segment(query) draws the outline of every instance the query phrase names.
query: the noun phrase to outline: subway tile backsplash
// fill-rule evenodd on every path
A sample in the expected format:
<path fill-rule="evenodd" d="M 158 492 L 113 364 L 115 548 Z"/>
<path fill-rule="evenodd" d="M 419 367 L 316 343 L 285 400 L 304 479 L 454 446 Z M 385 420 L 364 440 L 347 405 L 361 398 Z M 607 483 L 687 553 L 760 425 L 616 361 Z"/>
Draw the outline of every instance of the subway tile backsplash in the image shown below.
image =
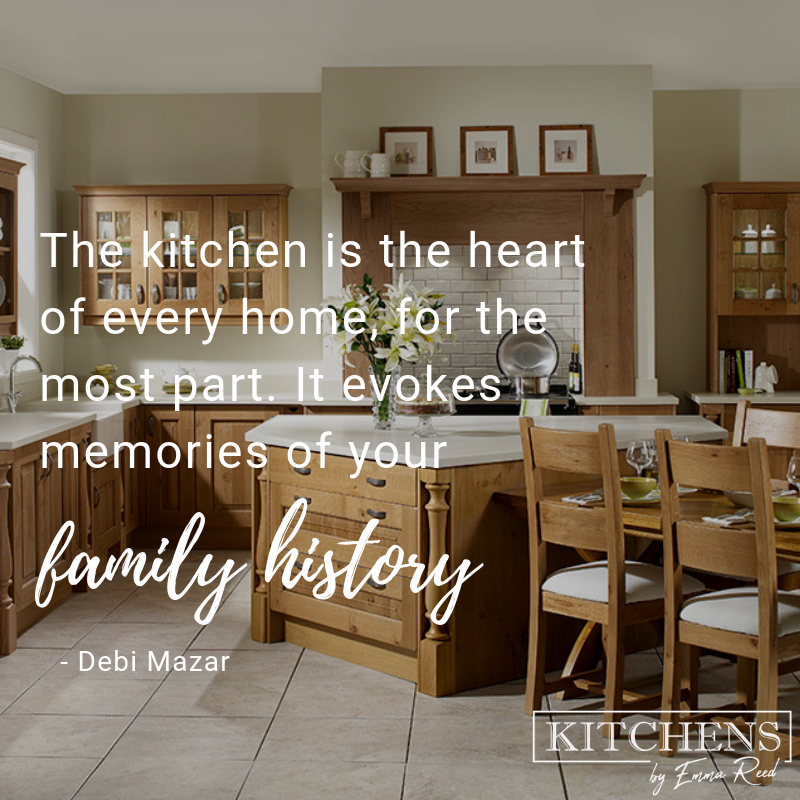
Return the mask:
<path fill-rule="evenodd" d="M 403 275 L 407 281 L 444 293 L 446 306 L 459 306 L 461 312 L 453 319 L 455 338 L 443 344 L 439 353 L 430 361 L 434 366 L 448 373 L 466 374 L 478 379 L 486 374 L 500 374 L 496 362 L 496 350 L 502 334 L 481 334 L 476 308 L 483 300 L 493 310 L 487 315 L 491 329 L 496 330 L 496 304 L 498 296 L 506 307 L 513 308 L 521 317 L 529 308 L 540 307 L 547 316 L 546 327 L 558 344 L 560 356 L 555 382 L 566 384 L 571 344 L 578 342 L 583 353 L 583 290 L 582 269 L 575 265 L 574 257 L 562 250 L 560 267 L 503 267 L 497 259 L 497 246 L 492 247 L 491 267 L 477 266 L 469 267 L 469 246 L 450 246 L 449 265 L 441 268 L 431 267 L 423 257 L 421 267 L 407 266 L 401 269 L 398 248 L 394 248 L 393 255 L 396 276 Z M 510 330 L 510 320 L 506 315 L 502 332 Z M 424 371 L 424 364 L 412 370 L 418 373 Z M 525 252 L 525 245 L 520 245 L 521 252 Z"/>

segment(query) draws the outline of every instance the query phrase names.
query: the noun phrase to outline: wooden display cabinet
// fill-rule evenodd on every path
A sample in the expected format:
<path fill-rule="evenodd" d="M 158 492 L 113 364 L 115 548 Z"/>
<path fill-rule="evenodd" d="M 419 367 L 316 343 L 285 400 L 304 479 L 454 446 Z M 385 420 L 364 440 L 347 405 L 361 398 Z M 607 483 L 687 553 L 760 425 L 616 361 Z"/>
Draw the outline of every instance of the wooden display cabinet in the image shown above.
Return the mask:
<path fill-rule="evenodd" d="M 140 317 L 149 309 L 153 310 L 147 324 L 154 325 L 157 312 L 167 307 L 182 315 L 189 309 L 204 309 L 212 316 L 221 309 L 221 324 L 241 325 L 244 300 L 267 316 L 288 304 L 288 272 L 283 268 L 285 245 L 288 235 L 288 195 L 293 187 L 282 184 L 253 185 L 159 186 L 76 186 L 80 202 L 80 238 L 93 246 L 92 260 L 86 247 L 80 249 L 81 292 L 86 299 L 83 324 L 102 325 L 104 313 L 116 308 L 127 313 L 125 324 L 134 324 L 130 313 L 135 310 Z M 263 241 L 275 242 L 276 254 L 261 253 L 264 261 L 275 261 L 274 266 L 260 267 L 255 257 Z M 143 233 L 148 232 L 148 250 L 157 242 L 162 242 L 154 254 L 163 265 L 163 270 L 153 261 L 147 264 Z M 198 262 L 202 246 L 214 240 L 221 248 L 206 248 L 205 259 L 216 266 L 206 266 Z M 237 245 L 232 262 L 228 256 L 229 235 Z M 200 312 L 190 317 L 191 324 L 205 325 Z M 113 242 L 121 254 L 107 246 L 104 259 L 100 249 Z M 248 248 L 248 266 L 241 248 Z M 188 248 L 183 242 L 188 235 Z"/>
<path fill-rule="evenodd" d="M 18 252 L 17 229 L 18 201 L 18 175 L 24 164 L 8 159 L 0 158 L 0 335 L 13 334 L 17 333 L 17 288 Z"/>
<path fill-rule="evenodd" d="M 797 348 L 800 322 L 800 183 L 778 182 L 760 183 L 709 183 L 704 188 L 707 194 L 707 389 L 718 392 L 718 351 L 729 349 L 754 350 L 754 363 L 765 361 L 776 365 L 781 379 L 780 390 L 800 390 L 800 353 Z"/>

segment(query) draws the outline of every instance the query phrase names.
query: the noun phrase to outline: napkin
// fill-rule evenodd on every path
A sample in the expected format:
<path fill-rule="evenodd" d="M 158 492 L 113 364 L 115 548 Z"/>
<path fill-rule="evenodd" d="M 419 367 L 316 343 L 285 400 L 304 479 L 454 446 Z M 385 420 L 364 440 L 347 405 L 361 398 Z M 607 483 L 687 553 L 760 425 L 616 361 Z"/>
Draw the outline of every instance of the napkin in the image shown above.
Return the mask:
<path fill-rule="evenodd" d="M 739 512 L 719 515 L 715 517 L 709 516 L 702 517 L 703 522 L 722 527 L 730 527 L 739 524 L 747 523 L 752 521 L 752 516 L 749 510 L 745 512 Z"/>
<path fill-rule="evenodd" d="M 566 503 L 570 503 L 582 506 L 589 505 L 596 502 L 600 502 L 604 499 L 602 493 L 598 492 L 593 492 L 579 495 L 563 497 L 562 501 Z"/>

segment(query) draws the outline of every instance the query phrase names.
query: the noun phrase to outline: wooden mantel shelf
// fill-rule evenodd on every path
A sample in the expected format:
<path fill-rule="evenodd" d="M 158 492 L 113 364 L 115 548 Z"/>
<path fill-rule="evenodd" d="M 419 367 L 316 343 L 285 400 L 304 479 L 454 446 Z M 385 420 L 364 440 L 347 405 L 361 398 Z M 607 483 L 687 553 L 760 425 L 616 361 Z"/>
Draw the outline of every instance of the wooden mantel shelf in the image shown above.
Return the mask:
<path fill-rule="evenodd" d="M 479 193 L 496 192 L 500 193 L 577 192 L 603 192 L 605 214 L 613 215 L 615 206 L 615 195 L 618 190 L 632 191 L 640 187 L 646 176 L 642 174 L 627 175 L 488 176 L 451 177 L 409 176 L 382 178 L 333 178 L 332 182 L 339 193 L 358 193 L 360 197 L 362 218 L 369 219 L 372 214 L 372 194 L 425 193 Z"/>

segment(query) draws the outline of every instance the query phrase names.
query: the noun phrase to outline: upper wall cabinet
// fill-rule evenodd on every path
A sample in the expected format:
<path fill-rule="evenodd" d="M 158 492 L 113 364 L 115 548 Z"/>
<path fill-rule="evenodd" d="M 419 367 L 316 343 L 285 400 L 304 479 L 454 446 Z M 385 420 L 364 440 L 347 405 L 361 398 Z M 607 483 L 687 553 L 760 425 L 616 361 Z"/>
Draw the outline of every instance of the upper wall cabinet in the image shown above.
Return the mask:
<path fill-rule="evenodd" d="M 84 324 L 101 325 L 105 313 L 113 308 L 127 312 L 127 323 L 132 324 L 131 310 L 141 314 L 152 308 L 151 325 L 157 312 L 167 307 L 181 313 L 190 308 L 204 308 L 213 314 L 220 310 L 223 324 L 240 322 L 246 297 L 248 308 L 258 308 L 266 317 L 288 303 L 288 275 L 284 265 L 284 250 L 288 235 L 288 196 L 292 187 L 280 184 L 273 185 L 217 186 L 88 186 L 76 187 L 80 200 L 80 240 L 92 243 L 92 255 L 85 246 L 80 251 L 81 290 L 85 300 Z M 255 258 L 263 242 L 261 259 L 270 266 L 261 266 Z M 200 254 L 213 266 L 201 264 Z M 191 321 L 203 324 L 202 316 Z"/>
<path fill-rule="evenodd" d="M 17 212 L 18 204 L 17 199 L 18 175 L 24 164 L 0 157 L 0 334 L 16 334 L 17 318 Z"/>
<path fill-rule="evenodd" d="M 716 305 L 716 313 L 726 315 L 799 314 L 798 289 L 800 285 L 800 192 L 782 191 L 780 184 L 759 184 L 748 190 L 752 184 L 710 184 L 707 188 L 709 201 L 709 287 Z"/>

